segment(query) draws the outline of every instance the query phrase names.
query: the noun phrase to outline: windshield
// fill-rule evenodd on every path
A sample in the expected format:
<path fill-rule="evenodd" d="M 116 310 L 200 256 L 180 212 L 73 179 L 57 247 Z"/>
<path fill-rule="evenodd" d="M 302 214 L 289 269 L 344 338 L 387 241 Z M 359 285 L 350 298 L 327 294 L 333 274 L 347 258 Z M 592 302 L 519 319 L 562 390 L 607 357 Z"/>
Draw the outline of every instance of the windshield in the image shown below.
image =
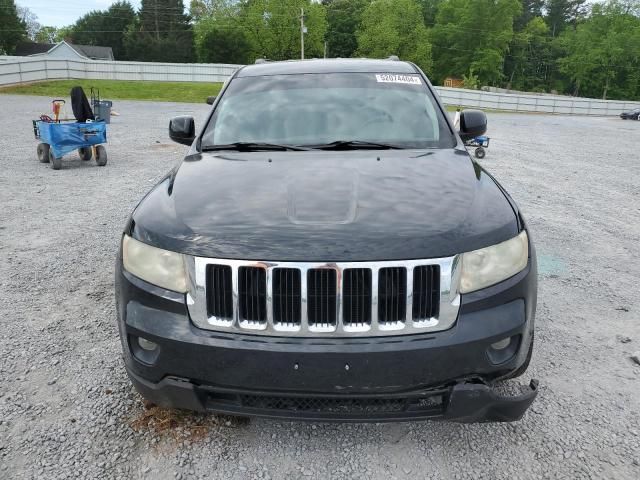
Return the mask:
<path fill-rule="evenodd" d="M 346 141 L 385 143 L 401 148 L 452 148 L 456 144 L 454 136 L 421 76 L 410 75 L 364 73 L 336 73 L 332 74 L 300 74 L 234 78 L 225 91 L 203 135 L 202 148 L 245 142 L 305 146 L 321 146 L 335 142 Z"/>

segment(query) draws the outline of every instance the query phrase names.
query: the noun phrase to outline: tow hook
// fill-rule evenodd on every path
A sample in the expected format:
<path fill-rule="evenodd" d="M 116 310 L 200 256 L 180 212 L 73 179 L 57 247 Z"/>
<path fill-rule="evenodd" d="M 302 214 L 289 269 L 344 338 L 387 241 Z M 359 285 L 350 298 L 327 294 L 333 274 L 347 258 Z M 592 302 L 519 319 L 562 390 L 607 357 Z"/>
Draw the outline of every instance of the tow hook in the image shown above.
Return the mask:
<path fill-rule="evenodd" d="M 520 420 L 538 395 L 538 380 L 532 379 L 525 392 L 519 395 L 511 396 L 506 396 L 496 392 L 492 387 L 483 383 L 470 383 L 466 382 L 457 384 L 452 388 L 444 417 L 447 420 L 464 423 L 491 422 L 511 422 Z"/>

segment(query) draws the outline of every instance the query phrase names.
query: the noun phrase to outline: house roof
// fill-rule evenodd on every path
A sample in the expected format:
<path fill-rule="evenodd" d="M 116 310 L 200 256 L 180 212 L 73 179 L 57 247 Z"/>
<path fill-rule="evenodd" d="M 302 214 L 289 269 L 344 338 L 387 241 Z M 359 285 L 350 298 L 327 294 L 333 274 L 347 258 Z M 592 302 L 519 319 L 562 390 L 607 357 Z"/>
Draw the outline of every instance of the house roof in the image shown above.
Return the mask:
<path fill-rule="evenodd" d="M 55 44 L 40 43 L 30 42 L 21 42 L 16 46 L 15 55 L 18 56 L 28 56 L 38 54 L 42 54 L 47 52 L 55 46 Z"/>
<path fill-rule="evenodd" d="M 102 60 L 114 60 L 113 52 L 111 47 L 72 44 L 65 41 L 63 41 L 57 44 L 52 44 L 29 42 L 22 42 L 17 46 L 15 56 L 28 56 L 45 54 L 63 44 L 65 44 L 74 50 L 79 56 L 91 59 Z"/>
<path fill-rule="evenodd" d="M 114 60 L 113 52 L 111 47 L 96 46 L 84 45 L 70 44 L 69 42 L 69 46 L 76 50 L 79 54 L 91 59 L 106 60 Z"/>

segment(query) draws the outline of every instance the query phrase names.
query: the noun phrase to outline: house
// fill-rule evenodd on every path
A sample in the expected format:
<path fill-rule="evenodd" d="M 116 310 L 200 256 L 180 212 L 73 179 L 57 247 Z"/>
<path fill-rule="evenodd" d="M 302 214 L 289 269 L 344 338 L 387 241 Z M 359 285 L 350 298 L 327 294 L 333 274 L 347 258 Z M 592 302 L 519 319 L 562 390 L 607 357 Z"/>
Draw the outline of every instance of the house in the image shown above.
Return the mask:
<path fill-rule="evenodd" d="M 75 60 L 79 58 L 83 59 L 102 60 L 114 60 L 113 52 L 111 47 L 80 45 L 72 44 L 64 40 L 56 44 L 52 44 L 28 42 L 23 42 L 17 45 L 16 49 L 15 56 L 22 56 L 56 58 Z"/>
<path fill-rule="evenodd" d="M 464 85 L 463 80 L 453 77 L 447 77 L 444 81 L 444 87 L 461 88 L 463 88 Z"/>

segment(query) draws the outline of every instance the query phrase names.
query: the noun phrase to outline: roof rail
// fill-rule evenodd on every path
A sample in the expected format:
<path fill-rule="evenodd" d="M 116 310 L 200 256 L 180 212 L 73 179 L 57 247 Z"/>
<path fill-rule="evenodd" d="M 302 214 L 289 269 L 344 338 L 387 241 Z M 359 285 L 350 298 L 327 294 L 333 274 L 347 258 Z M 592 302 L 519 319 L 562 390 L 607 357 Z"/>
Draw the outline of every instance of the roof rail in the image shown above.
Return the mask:
<path fill-rule="evenodd" d="M 269 62 L 269 60 L 264 58 L 257 58 L 254 63 L 255 64 L 263 64 Z"/>
<path fill-rule="evenodd" d="M 396 55 L 389 55 L 391 56 L 387 57 L 387 60 L 392 61 L 400 61 L 399 57 Z"/>

